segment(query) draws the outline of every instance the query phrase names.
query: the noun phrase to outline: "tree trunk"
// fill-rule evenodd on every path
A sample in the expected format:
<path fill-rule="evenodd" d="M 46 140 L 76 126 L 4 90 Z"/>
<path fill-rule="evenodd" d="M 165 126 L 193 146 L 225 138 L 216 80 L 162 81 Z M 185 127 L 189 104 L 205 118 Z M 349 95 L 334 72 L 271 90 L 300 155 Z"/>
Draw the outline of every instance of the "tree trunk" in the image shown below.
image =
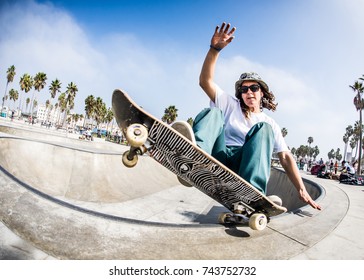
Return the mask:
<path fill-rule="evenodd" d="M 9 82 L 7 82 L 5 89 L 5 91 L 2 101 L 1 111 L 3 108 L 5 103 L 5 99 L 7 92 L 7 90 Z"/>
<path fill-rule="evenodd" d="M 362 147 L 362 108 L 361 106 L 359 113 L 360 113 L 359 126 L 359 150 L 358 165 L 357 174 L 360 175 L 361 175 L 361 163 Z"/>

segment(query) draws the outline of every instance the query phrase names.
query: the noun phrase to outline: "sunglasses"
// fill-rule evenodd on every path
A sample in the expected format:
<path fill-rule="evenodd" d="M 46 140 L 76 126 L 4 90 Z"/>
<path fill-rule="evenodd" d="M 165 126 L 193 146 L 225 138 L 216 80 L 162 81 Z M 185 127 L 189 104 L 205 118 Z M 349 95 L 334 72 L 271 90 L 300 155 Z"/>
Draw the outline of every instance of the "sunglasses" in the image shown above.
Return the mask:
<path fill-rule="evenodd" d="M 253 92 L 255 92 L 259 91 L 260 87 L 260 85 L 256 84 L 254 84 L 250 86 L 241 86 L 240 89 L 240 93 L 245 94 L 247 93 L 249 89 Z"/>

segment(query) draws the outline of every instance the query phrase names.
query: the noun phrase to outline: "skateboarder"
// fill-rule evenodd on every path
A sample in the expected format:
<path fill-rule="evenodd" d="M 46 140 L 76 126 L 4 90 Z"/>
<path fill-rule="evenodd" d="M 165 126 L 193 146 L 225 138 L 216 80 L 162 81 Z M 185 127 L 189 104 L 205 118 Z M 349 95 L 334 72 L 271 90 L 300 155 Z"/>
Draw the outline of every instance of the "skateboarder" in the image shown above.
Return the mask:
<path fill-rule="evenodd" d="M 243 73 L 235 84 L 235 96 L 227 94 L 215 84 L 214 78 L 215 66 L 221 50 L 231 43 L 234 38 L 235 27 L 230 28 L 230 24 L 223 23 L 221 27 L 217 26 L 211 40 L 211 44 L 203 64 L 200 76 L 200 85 L 211 101 L 211 107 L 202 111 L 195 119 L 193 129 L 196 144 L 245 179 L 262 192 L 266 194 L 266 187 L 270 174 L 272 150 L 277 152 L 282 166 L 297 190 L 301 200 L 320 210 L 321 208 L 309 195 L 304 185 L 294 160 L 281 133 L 280 128 L 274 120 L 261 111 L 265 108 L 272 111 L 276 110 L 275 97 L 264 80 L 256 73 Z"/>

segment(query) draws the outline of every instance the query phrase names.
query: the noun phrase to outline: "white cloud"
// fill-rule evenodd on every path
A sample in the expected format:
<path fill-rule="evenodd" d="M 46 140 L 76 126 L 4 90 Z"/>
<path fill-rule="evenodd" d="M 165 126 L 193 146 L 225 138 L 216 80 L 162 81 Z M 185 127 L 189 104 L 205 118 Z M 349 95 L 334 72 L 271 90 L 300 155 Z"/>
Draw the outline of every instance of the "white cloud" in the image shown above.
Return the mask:
<path fill-rule="evenodd" d="M 93 88 L 100 89 L 100 87 L 91 86 L 91 83 L 97 83 L 97 79 L 101 78 L 99 66 L 105 64 L 105 56 L 92 47 L 83 31 L 66 12 L 54 9 L 53 5 L 43 4 L 39 4 L 29 1 L 23 5 L 17 4 L 10 7 L 10 11 L 2 11 L 1 16 L 0 29 L 4 31 L 0 45 L 0 56 L 3 67 L 15 65 L 17 74 L 11 87 L 19 89 L 18 83 L 21 76 L 25 73 L 27 73 L 33 76 L 38 72 L 45 72 L 48 78 L 47 83 L 49 85 L 51 81 L 57 78 L 62 82 L 62 90 L 65 91 L 67 84 L 73 81 L 78 86 L 79 92 L 78 94 L 82 96 L 82 101 L 78 98 L 78 106 L 84 108 L 81 104 L 88 94 L 95 94 Z M 48 86 L 38 94 L 40 101 L 43 102 L 49 98 Z"/>
<path fill-rule="evenodd" d="M 180 109 L 180 115 L 184 118 L 193 117 L 198 111 L 197 107 L 202 105 L 195 101 L 208 102 L 202 99 L 203 95 L 199 92 L 197 100 L 195 92 L 199 90 L 197 82 L 198 70 L 194 62 L 190 64 L 183 57 L 171 50 L 166 51 L 143 44 L 137 36 L 129 33 L 106 34 L 95 42 L 91 40 L 78 24 L 67 12 L 57 9 L 50 4 L 40 4 L 30 1 L 25 6 L 16 4 L 1 12 L 0 29 L 4 30 L 0 44 L 0 57 L 3 67 L 15 65 L 17 74 L 13 82 L 10 86 L 20 91 L 18 83 L 21 75 L 27 73 L 33 76 L 38 72 L 45 72 L 48 77 L 48 84 L 57 77 L 62 83 L 62 90 L 65 91 L 67 84 L 73 82 L 77 85 L 79 90 L 76 97 L 75 111 L 83 113 L 85 99 L 89 94 L 102 97 L 107 106 L 111 106 L 111 94 L 115 88 L 121 88 L 128 91 L 137 102 L 157 116 L 161 116 L 165 108 L 171 105 L 176 105 L 178 109 L 183 107 L 182 103 L 189 99 L 191 103 L 186 110 Z M 49 97 L 48 86 L 38 94 L 40 102 L 45 102 Z M 0 84 L 0 92 L 4 92 L 5 85 Z M 9 20 L 14 17 L 15 21 Z"/>

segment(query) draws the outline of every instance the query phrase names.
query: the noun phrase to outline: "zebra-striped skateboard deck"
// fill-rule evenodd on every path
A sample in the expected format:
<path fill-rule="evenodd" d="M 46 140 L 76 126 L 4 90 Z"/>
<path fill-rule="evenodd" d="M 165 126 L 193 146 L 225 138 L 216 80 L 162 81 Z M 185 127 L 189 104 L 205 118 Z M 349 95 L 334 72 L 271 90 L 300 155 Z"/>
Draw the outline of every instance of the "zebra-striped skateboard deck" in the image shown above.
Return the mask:
<path fill-rule="evenodd" d="M 127 161 L 131 160 L 133 162 L 130 166 L 136 165 L 137 155 L 146 152 L 155 160 L 183 179 L 233 212 L 238 214 L 242 214 L 248 219 L 255 213 L 259 213 L 263 214 L 268 218 L 286 212 L 286 208 L 273 203 L 264 195 L 239 176 L 190 141 L 170 126 L 154 117 L 148 113 L 139 106 L 123 91 L 118 89 L 113 92 L 112 101 L 112 107 L 114 115 L 118 125 L 129 142 L 130 139 L 131 148 L 129 152 Z M 137 138 L 138 141 L 143 138 L 141 143 L 135 144 L 134 139 L 130 138 Z"/>

